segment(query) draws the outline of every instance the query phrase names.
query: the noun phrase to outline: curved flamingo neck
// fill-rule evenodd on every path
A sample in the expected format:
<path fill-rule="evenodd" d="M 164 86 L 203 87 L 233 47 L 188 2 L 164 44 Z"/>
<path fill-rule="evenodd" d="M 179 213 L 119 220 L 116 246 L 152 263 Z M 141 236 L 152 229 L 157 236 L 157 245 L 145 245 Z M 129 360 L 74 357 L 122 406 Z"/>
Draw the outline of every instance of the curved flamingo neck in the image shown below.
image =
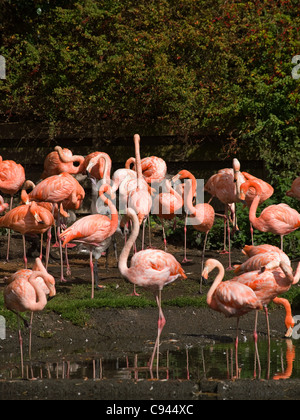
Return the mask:
<path fill-rule="evenodd" d="M 247 193 L 247 192 L 250 187 L 254 187 L 256 192 L 255 198 L 254 199 L 250 207 L 249 214 L 249 219 L 252 224 L 254 227 L 259 229 L 260 231 L 260 225 L 261 223 L 259 219 L 256 215 L 258 207 L 260 201 L 260 197 L 262 193 L 262 190 L 260 186 L 257 182 L 253 181 L 246 181 L 242 186 L 242 190 Z"/>
<path fill-rule="evenodd" d="M 210 266 L 210 271 L 211 271 L 216 268 L 218 269 L 218 273 L 214 281 L 212 286 L 209 291 L 207 295 L 207 303 L 209 306 L 211 305 L 213 296 L 217 288 L 222 282 L 224 278 L 225 274 L 225 270 L 223 266 L 219 261 L 215 260 L 214 260 L 211 267 Z M 206 262 L 209 263 L 209 260 Z"/>
<path fill-rule="evenodd" d="M 128 264 L 128 260 L 131 249 L 134 245 L 139 234 L 140 228 L 140 226 L 138 218 L 135 212 L 131 208 L 127 208 L 127 215 L 131 220 L 133 222 L 133 226 L 131 234 L 124 247 L 122 251 L 119 259 L 119 263 L 118 265 L 120 273 L 126 278 L 128 278 L 128 270 L 129 272 Z M 132 282 L 133 282 L 131 278 L 130 280 Z"/>
<path fill-rule="evenodd" d="M 127 169 L 131 169 L 131 165 L 134 165 L 136 160 L 134 159 L 136 158 L 132 157 L 128 159 L 125 164 L 125 168 Z"/>
<path fill-rule="evenodd" d="M 28 281 L 34 289 L 36 294 L 37 301 L 36 302 L 32 302 L 30 306 L 30 310 L 33 312 L 38 311 L 42 311 L 45 307 L 47 303 L 47 299 L 46 295 L 42 289 L 35 282 L 35 280 L 39 277 L 43 278 L 45 281 L 45 276 L 43 272 L 37 271 L 35 271 L 30 277 Z"/>
<path fill-rule="evenodd" d="M 111 212 L 111 232 L 115 232 L 118 227 L 118 221 L 119 223 L 118 216 L 118 212 L 115 206 L 112 201 L 107 198 L 104 194 L 106 192 L 110 189 L 112 188 L 106 184 L 102 186 L 99 191 L 99 195 L 100 199 L 104 202 L 104 204 L 108 206 Z"/>

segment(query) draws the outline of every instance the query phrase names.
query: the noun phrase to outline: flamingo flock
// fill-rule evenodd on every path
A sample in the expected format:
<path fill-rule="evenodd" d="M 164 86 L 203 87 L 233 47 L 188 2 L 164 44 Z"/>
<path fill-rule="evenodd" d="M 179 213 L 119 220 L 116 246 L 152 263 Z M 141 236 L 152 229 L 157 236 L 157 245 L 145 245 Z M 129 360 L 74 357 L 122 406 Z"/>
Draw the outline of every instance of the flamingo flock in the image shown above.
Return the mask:
<path fill-rule="evenodd" d="M 237 319 L 236 350 L 238 346 L 238 327 L 240 317 L 252 311 L 256 312 L 254 338 L 257 352 L 257 315 L 259 310 L 265 310 L 269 335 L 268 304 L 272 302 L 284 306 L 286 313 L 285 323 L 287 330 L 286 336 L 291 337 L 294 325 L 291 308 L 288 300 L 278 297 L 300 282 L 300 262 L 294 274 L 289 257 L 283 251 L 283 237 L 300 228 L 300 214 L 294 209 L 285 204 L 272 205 L 266 208 L 257 216 L 258 207 L 274 193 L 273 187 L 266 182 L 242 171 L 239 160 L 234 158 L 232 168 L 226 168 L 213 175 L 205 184 L 204 191 L 225 205 L 224 214 L 216 214 L 212 204 L 198 201 L 197 180 L 192 173 L 183 169 L 174 176 L 168 175 L 166 161 L 156 156 L 141 158 L 141 137 L 137 134 L 133 136 L 135 156 L 127 160 L 124 167 L 112 174 L 112 160 L 106 152 L 92 152 L 87 157 L 74 155 L 71 151 L 58 146 L 45 159 L 41 180 L 36 185 L 26 178 L 22 165 L 0 158 L 0 192 L 10 197 L 9 204 L 0 196 L 0 226 L 8 229 L 7 262 L 9 258 L 11 230 L 22 235 L 24 247 L 24 267 L 10 277 L 4 290 L 5 306 L 25 322 L 20 313 L 42 311 L 47 303 L 47 296 L 54 297 L 56 293 L 54 277 L 48 272 L 49 258 L 52 242 L 52 229 L 56 229 L 60 256 L 61 272 L 60 281 L 65 283 L 63 249 L 67 250 L 71 243 L 85 247 L 89 253 L 92 289 L 91 300 L 95 298 L 95 278 L 94 255 L 107 249 L 117 231 L 123 228 L 131 232 L 129 238 L 125 238 L 124 246 L 118 261 L 118 268 L 121 276 L 134 285 L 134 295 L 136 286 L 152 291 L 158 307 L 157 337 L 149 366 L 152 371 L 155 355 L 158 367 L 160 339 L 166 321 L 162 308 L 162 289 L 179 278 L 186 279 L 187 275 L 182 266 L 186 261 L 187 224 L 192 225 L 194 229 L 205 234 L 199 275 L 200 291 L 202 295 L 202 280 L 207 281 L 212 271 L 217 268 L 218 273 L 207 295 L 207 305 L 213 310 Z M 251 227 L 252 244 L 244 246 L 243 253 L 248 259 L 241 265 L 232 267 L 231 248 L 231 222 L 234 230 L 239 230 L 235 205 L 240 202 L 245 204 Z M 225 268 L 217 259 L 204 260 L 208 236 L 215 222 L 216 215 L 224 219 L 224 253 L 228 242 L 229 258 L 228 270 L 234 270 L 234 277 L 224 282 Z M 174 220 L 178 214 L 185 217 L 185 234 L 184 259 L 181 265 L 168 251 L 164 220 Z M 162 224 L 164 250 L 150 248 L 145 250 L 145 226 L 152 212 L 158 216 Z M 76 178 L 80 174 L 87 175 L 93 190 L 91 214 L 80 218 L 66 228 L 65 223 L 72 211 L 76 213 L 82 206 L 87 193 Z M 32 270 L 28 269 L 25 235 L 41 235 L 41 252 Z M 281 249 L 267 244 L 254 246 L 254 229 L 263 232 L 270 232 L 281 237 Z M 300 199 L 299 178 L 297 178 L 286 195 Z M 138 253 L 136 242 L 142 226 L 142 248 Z M 13 209 L 13 198 L 20 191 L 21 203 Z M 43 236 L 47 232 L 47 252 L 43 256 Z M 22 337 L 19 331 L 21 358 L 23 363 Z M 103 289 L 96 279 L 97 290 Z M 130 254 L 133 249 L 134 254 L 130 261 Z"/>

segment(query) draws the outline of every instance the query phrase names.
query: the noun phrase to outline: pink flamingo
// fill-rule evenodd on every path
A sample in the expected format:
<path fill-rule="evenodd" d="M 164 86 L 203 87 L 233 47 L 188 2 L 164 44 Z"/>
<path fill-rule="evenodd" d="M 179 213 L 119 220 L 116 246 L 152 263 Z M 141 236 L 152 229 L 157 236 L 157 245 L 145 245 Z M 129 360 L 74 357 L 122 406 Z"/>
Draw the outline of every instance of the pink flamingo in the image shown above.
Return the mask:
<path fill-rule="evenodd" d="M 77 210 L 80 208 L 85 196 L 85 192 L 77 180 L 71 175 L 67 173 L 64 173 L 47 178 L 35 186 L 29 195 L 29 199 L 33 201 L 44 202 L 48 202 L 53 204 L 57 204 L 61 208 L 65 208 L 71 210 Z M 61 240 L 59 238 L 59 243 L 61 262 L 61 281 L 65 283 L 64 274 Z M 60 218 L 61 210 L 58 213 L 58 237 L 60 233 Z M 50 249 L 48 246 L 46 258 L 46 269 L 48 264 Z M 48 244 L 51 240 L 51 233 L 49 230 Z M 54 211 L 54 205 L 53 207 L 53 213 Z"/>
<path fill-rule="evenodd" d="M 9 209 L 11 210 L 13 207 L 13 198 L 16 193 L 21 189 L 25 181 L 25 171 L 22 165 L 18 164 L 11 160 L 4 160 L 0 155 L 0 190 L 1 192 L 10 196 L 10 202 Z M 6 260 L 9 261 L 10 244 L 11 234 L 10 229 L 8 232 L 8 238 L 7 255 Z"/>
<path fill-rule="evenodd" d="M 128 208 L 127 215 L 133 222 L 133 229 L 130 237 L 124 247 L 120 256 L 119 263 L 119 270 L 123 277 L 132 283 L 154 292 L 159 311 L 158 328 L 158 333 L 150 363 L 150 371 L 152 371 L 155 354 L 157 349 L 157 366 L 159 365 L 158 361 L 159 357 L 159 343 L 160 337 L 166 322 L 162 309 L 161 300 L 161 293 L 164 286 L 173 282 L 179 277 L 187 278 L 181 266 L 172 255 L 163 251 L 151 249 L 141 251 L 135 254 L 131 261 L 131 266 L 128 268 L 128 260 L 130 251 L 138 236 L 139 232 L 139 220 L 134 210 Z"/>
<path fill-rule="evenodd" d="M 27 322 L 18 313 L 31 312 L 30 330 L 29 351 L 29 357 L 31 357 L 31 336 L 33 317 L 34 312 L 42 311 L 45 307 L 47 303 L 47 295 L 53 298 L 56 294 L 54 278 L 47 272 L 40 259 L 36 259 L 33 271 L 29 270 L 20 270 L 12 276 L 9 283 L 4 290 L 4 300 L 6 308 L 16 314 L 19 322 L 20 317 L 28 326 Z M 24 376 L 23 355 L 23 342 L 20 327 L 19 329 L 19 339 L 21 358 L 22 377 Z"/>
<path fill-rule="evenodd" d="M 85 158 L 84 167 L 83 171 L 89 170 L 88 171 L 91 176 L 98 180 L 103 179 L 110 179 L 111 170 L 112 166 L 112 162 L 110 157 L 107 153 L 101 152 L 94 152 L 90 154 Z"/>
<path fill-rule="evenodd" d="M 175 191 L 171 186 L 171 181 L 166 180 L 166 185 L 167 191 L 161 193 L 156 196 L 153 205 L 153 213 L 158 215 L 162 225 L 163 231 L 163 236 L 165 248 L 165 252 L 167 252 L 167 241 L 165 231 L 164 220 L 173 220 L 178 212 L 183 208 L 184 202 L 182 196 Z"/>
<path fill-rule="evenodd" d="M 8 211 L 9 205 L 9 204 L 4 202 L 4 200 L 2 196 L 0 196 L 0 213 L 4 213 L 7 209 Z"/>
<path fill-rule="evenodd" d="M 66 230 L 60 234 L 60 239 L 64 239 L 63 248 L 71 241 L 82 243 L 90 247 L 90 263 L 92 282 L 92 289 L 91 298 L 94 299 L 94 275 L 93 252 L 93 247 L 99 247 L 104 241 L 115 233 L 118 227 L 118 213 L 112 201 L 105 197 L 103 193 L 110 191 L 111 194 L 111 187 L 106 184 L 99 189 L 99 195 L 101 199 L 109 208 L 111 212 L 111 220 L 106 216 L 100 214 L 96 214 L 84 217 L 76 222 Z"/>
<path fill-rule="evenodd" d="M 283 237 L 288 234 L 296 230 L 300 227 L 300 214 L 286 204 L 272 205 L 263 210 L 259 217 L 255 217 L 262 192 L 260 184 L 255 181 L 248 181 L 241 185 L 241 194 L 240 196 L 243 201 L 250 187 L 254 188 L 256 192 L 256 195 L 251 205 L 249 213 L 249 219 L 255 229 L 257 229 L 263 232 L 270 232 L 277 235 L 280 235 L 281 239 L 281 250 L 283 250 Z"/>
<path fill-rule="evenodd" d="M 160 158 L 155 156 L 150 156 L 152 157 L 147 157 L 141 160 L 142 173 L 145 179 L 148 184 L 155 183 L 161 183 L 165 179 L 167 172 L 167 166 L 164 160 Z M 136 169 L 136 159 L 131 158 L 126 161 L 125 168 L 130 169 L 132 162 L 134 165 L 133 169 L 137 170 Z"/>
<path fill-rule="evenodd" d="M 210 178 L 205 185 L 204 190 L 214 197 L 217 197 L 225 206 L 225 213 L 226 218 L 224 220 L 224 253 L 226 248 L 226 222 L 227 224 L 228 239 L 229 253 L 229 265 L 228 269 L 231 270 L 233 269 L 231 265 L 231 251 L 230 228 L 229 220 L 228 215 L 228 210 L 231 209 L 231 211 L 234 215 L 234 223 L 236 228 L 235 204 L 240 201 L 239 193 L 240 187 L 245 180 L 243 176 L 240 171 L 240 164 L 238 160 L 234 158 L 233 163 L 233 169 L 228 169 L 228 168 L 221 170 Z"/>
<path fill-rule="evenodd" d="M 205 251 L 208 235 L 210 231 L 213 226 L 215 219 L 215 212 L 213 208 L 210 204 L 206 203 L 200 203 L 193 206 L 193 200 L 195 193 L 195 189 L 193 185 L 193 178 L 190 186 L 189 186 L 185 204 L 189 217 L 189 221 L 193 226 L 195 230 L 205 233 L 205 237 L 202 254 L 201 269 L 202 272 L 204 268 Z M 172 180 L 190 178 L 191 174 L 187 171 L 182 171 Z M 200 292 L 202 295 L 202 278 L 201 276 L 200 287 Z"/>
<path fill-rule="evenodd" d="M 248 286 L 238 282 L 230 280 L 223 282 L 225 274 L 225 270 L 223 266 L 219 261 L 212 259 L 207 259 L 202 275 L 206 281 L 210 273 L 216 268 L 218 269 L 218 273 L 207 295 L 207 303 L 209 307 L 215 311 L 223 313 L 227 317 L 237 317 L 237 329 L 235 345 L 236 355 L 236 371 L 238 376 L 238 345 L 239 341 L 238 332 L 240 317 L 248 313 L 253 310 L 259 310 L 263 308 L 263 306 L 253 290 Z M 254 336 L 257 342 L 257 323 L 256 321 L 254 331 Z"/>
<path fill-rule="evenodd" d="M 300 177 L 297 177 L 293 182 L 290 190 L 286 192 L 286 195 L 289 197 L 295 198 L 299 200 L 300 200 Z"/>
<path fill-rule="evenodd" d="M 246 172 L 242 172 L 242 174 L 245 178 L 247 181 L 252 180 L 256 181 L 260 186 L 262 191 L 262 193 L 260 197 L 259 205 L 263 204 L 264 202 L 272 196 L 274 192 L 274 188 L 271 185 L 264 181 L 254 176 L 249 174 Z M 252 187 L 250 187 L 247 192 L 246 196 L 245 197 L 245 204 L 250 208 L 253 201 L 256 195 L 256 190 Z M 251 223 L 250 224 L 250 229 L 251 235 L 252 245 L 254 245 L 253 227 Z"/>
<path fill-rule="evenodd" d="M 28 196 L 24 190 L 22 192 L 22 199 L 25 203 L 25 204 L 12 209 L 0 218 L 0 227 L 5 227 L 13 230 L 21 234 L 23 238 L 24 257 L 25 267 L 26 269 L 27 267 L 26 246 L 25 241 L 25 234 L 38 234 L 42 235 L 51 228 L 52 225 L 54 225 L 54 218 L 50 211 L 40 206 L 35 202 L 29 202 Z"/>
<path fill-rule="evenodd" d="M 271 270 L 280 269 L 282 262 L 287 266 L 291 267 L 291 262 L 287 255 L 277 247 L 266 245 L 247 248 L 248 253 L 251 255 L 246 262 L 236 267 L 235 272 L 236 275 L 240 275 L 247 272 L 263 270 Z M 286 311 L 285 323 L 287 330 L 285 337 L 289 338 L 292 334 L 294 326 L 294 322 L 290 303 L 285 299 L 276 297 L 273 301 L 276 305 L 283 305 Z M 294 277 L 293 284 L 298 284 L 300 277 L 300 262 Z M 282 293 L 284 293 L 283 289 Z"/>
<path fill-rule="evenodd" d="M 58 175 L 64 172 L 75 175 L 80 173 L 83 171 L 84 161 L 84 157 L 79 155 L 79 156 L 73 154 L 70 150 L 65 148 L 63 150 L 60 146 L 56 146 L 54 151 L 49 154 L 46 158 L 44 162 L 44 171 L 42 175 L 42 179 L 44 179 L 54 175 Z"/>

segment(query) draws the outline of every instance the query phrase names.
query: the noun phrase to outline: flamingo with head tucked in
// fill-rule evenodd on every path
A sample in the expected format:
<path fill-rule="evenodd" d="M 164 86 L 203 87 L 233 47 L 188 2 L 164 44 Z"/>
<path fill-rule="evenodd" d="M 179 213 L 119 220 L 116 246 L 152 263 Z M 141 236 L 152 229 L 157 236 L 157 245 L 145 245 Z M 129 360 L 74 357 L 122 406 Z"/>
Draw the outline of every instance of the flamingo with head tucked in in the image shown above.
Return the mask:
<path fill-rule="evenodd" d="M 128 260 L 130 252 L 138 236 L 140 228 L 138 218 L 134 210 L 128 208 L 127 215 L 133 222 L 133 229 L 131 235 L 123 249 L 119 259 L 119 270 L 123 277 L 135 285 L 142 287 L 151 291 L 155 294 L 157 304 L 159 311 L 158 328 L 158 332 L 156 341 L 150 363 L 150 371 L 152 371 L 155 354 L 157 349 L 157 365 L 158 367 L 159 349 L 159 345 L 160 337 L 166 322 L 162 309 L 161 300 L 161 293 L 165 285 L 172 283 L 179 277 L 187 278 L 184 271 L 176 259 L 170 254 L 160 250 L 149 249 L 136 253 L 131 260 L 131 264 L 128 268 Z"/>
<path fill-rule="evenodd" d="M 60 146 L 56 146 L 54 151 L 49 154 L 46 158 L 44 162 L 44 171 L 42 175 L 42 179 L 44 179 L 54 175 L 58 175 L 61 173 L 66 172 L 70 174 L 77 175 L 83 171 L 84 163 L 84 157 L 79 155 L 73 155 L 72 151 L 66 148 L 62 149 Z"/>
<path fill-rule="evenodd" d="M 47 272 L 40 259 L 36 259 L 35 265 L 32 270 L 21 270 L 15 273 L 9 281 L 9 283 L 4 290 L 4 300 L 6 308 L 15 313 L 19 319 L 20 317 L 27 326 L 27 322 L 20 316 L 20 313 L 27 312 L 31 312 L 30 332 L 29 347 L 29 356 L 31 356 L 31 337 L 33 314 L 34 312 L 38 312 L 43 310 L 47 304 L 47 295 L 53 298 L 56 294 L 54 278 Z M 23 357 L 23 351 L 21 330 L 19 327 L 19 340 L 21 356 L 21 360 L 22 378 L 24 374 Z"/>

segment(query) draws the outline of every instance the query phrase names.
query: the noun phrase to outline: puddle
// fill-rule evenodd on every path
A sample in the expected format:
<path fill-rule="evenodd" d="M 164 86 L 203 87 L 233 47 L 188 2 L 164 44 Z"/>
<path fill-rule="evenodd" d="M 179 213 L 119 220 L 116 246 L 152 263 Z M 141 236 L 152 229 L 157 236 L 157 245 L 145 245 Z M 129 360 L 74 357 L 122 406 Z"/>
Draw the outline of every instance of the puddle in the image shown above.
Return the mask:
<path fill-rule="evenodd" d="M 24 377 L 28 379 L 61 379 L 68 380 L 72 379 L 89 380 L 126 380 L 137 381 L 155 378 L 164 381 L 180 380 L 196 382 L 204 378 L 219 380 L 231 379 L 236 376 L 236 364 L 234 343 L 221 343 L 203 347 L 193 347 L 180 351 L 169 351 L 161 353 L 159 361 L 159 369 L 154 363 L 153 372 L 149 371 L 148 365 L 151 354 L 130 354 L 117 358 L 104 358 L 96 353 L 92 355 L 82 352 L 58 358 L 58 360 L 46 356 L 46 352 L 40 353 L 39 360 L 34 359 L 30 362 L 25 360 Z M 260 379 L 277 379 L 300 378 L 300 343 L 289 340 L 272 340 L 269 353 L 267 340 L 260 340 L 258 346 L 261 365 Z M 238 360 L 238 371 L 240 379 L 252 379 L 259 376 L 257 362 L 255 367 L 255 353 L 254 342 L 239 343 Z M 20 361 L 15 354 L 10 356 L 8 361 L 8 355 L 0 354 L 0 380 L 20 379 L 21 375 Z"/>

